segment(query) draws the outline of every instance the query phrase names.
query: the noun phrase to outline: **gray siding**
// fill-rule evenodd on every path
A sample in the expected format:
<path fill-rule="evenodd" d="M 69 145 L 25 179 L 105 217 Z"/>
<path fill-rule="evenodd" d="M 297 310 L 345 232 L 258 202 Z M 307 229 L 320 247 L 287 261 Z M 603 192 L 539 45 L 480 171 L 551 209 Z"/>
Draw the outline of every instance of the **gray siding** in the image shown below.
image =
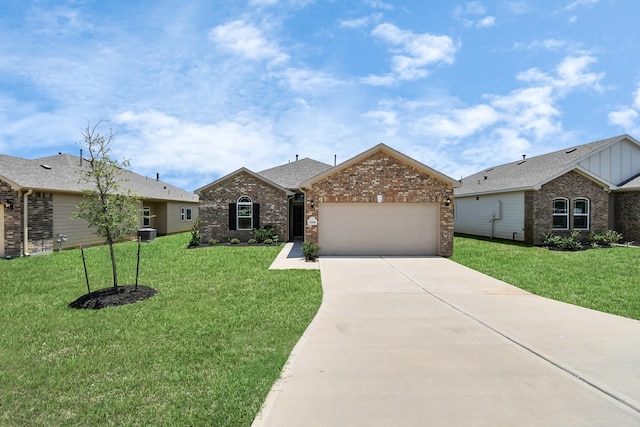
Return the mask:
<path fill-rule="evenodd" d="M 460 233 L 481 236 L 507 239 L 524 240 L 524 192 L 512 192 L 478 196 L 460 197 L 455 197 L 455 207 L 456 211 L 454 223 L 454 229 L 456 233 Z M 493 221 L 493 233 L 492 230 L 492 217 Z"/>

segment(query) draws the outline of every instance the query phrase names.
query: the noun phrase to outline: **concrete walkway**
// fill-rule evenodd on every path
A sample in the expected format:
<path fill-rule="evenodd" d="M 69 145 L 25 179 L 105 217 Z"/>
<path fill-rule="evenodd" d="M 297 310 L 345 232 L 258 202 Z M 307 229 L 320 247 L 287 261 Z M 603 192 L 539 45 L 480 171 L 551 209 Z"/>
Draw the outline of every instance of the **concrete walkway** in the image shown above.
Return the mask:
<path fill-rule="evenodd" d="M 273 387 L 253 426 L 640 426 L 640 322 L 541 298 L 442 258 L 320 258 L 324 296 L 321 308 L 292 353 L 280 379 Z"/>
<path fill-rule="evenodd" d="M 294 269 L 298 269 L 315 270 L 319 269 L 319 264 L 317 260 L 313 262 L 305 262 L 304 255 L 302 249 L 302 239 L 296 240 L 286 243 L 278 255 L 269 268 L 271 270 Z"/>

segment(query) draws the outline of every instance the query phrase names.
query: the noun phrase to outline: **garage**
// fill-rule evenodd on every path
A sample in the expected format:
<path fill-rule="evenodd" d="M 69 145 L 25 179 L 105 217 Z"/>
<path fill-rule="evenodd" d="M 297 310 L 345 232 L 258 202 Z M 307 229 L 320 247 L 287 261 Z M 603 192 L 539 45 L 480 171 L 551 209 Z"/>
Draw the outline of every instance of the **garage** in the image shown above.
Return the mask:
<path fill-rule="evenodd" d="M 439 250 L 440 206 L 436 203 L 323 203 L 318 212 L 319 243 L 322 255 L 437 255 Z"/>

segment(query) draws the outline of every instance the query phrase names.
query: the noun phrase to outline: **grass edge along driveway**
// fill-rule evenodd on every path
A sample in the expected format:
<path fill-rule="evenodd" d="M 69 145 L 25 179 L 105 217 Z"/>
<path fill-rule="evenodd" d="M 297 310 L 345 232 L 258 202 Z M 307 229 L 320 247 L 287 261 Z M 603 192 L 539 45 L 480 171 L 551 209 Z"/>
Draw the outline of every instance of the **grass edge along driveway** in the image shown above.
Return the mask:
<path fill-rule="evenodd" d="M 640 248 L 632 247 L 618 247 L 594 249 L 573 252 L 553 251 L 540 247 L 529 246 L 513 242 L 456 236 L 454 240 L 454 254 L 451 260 L 523 289 L 537 295 L 633 319 L 640 320 Z"/>
<path fill-rule="evenodd" d="M 218 247 L 186 249 L 189 234 L 161 237 L 142 247 L 142 263 L 139 283 L 157 289 L 160 293 L 145 301 L 131 305 L 95 310 L 68 309 L 67 304 L 86 292 L 80 251 L 72 250 L 42 256 L 0 261 L 3 277 L 0 295 L 0 426 L 42 425 L 195 425 L 240 426 L 250 425 L 295 344 L 317 311 L 322 295 L 319 270 L 271 271 L 267 269 L 282 247 Z M 110 265 L 106 246 L 85 250 L 93 290 L 110 286 Z M 135 242 L 116 245 L 120 285 L 135 281 Z"/>

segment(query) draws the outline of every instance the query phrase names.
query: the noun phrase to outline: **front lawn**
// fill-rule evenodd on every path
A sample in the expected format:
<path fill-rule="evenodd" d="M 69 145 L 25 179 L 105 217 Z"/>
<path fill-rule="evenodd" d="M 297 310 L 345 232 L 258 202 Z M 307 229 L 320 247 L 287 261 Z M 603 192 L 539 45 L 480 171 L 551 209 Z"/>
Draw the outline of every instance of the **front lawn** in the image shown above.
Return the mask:
<path fill-rule="evenodd" d="M 455 237 L 453 260 L 459 263 L 538 295 L 605 312 L 640 320 L 640 248 L 615 247 L 604 249 L 592 249 L 574 252 L 553 251 L 538 247 L 533 247 L 499 240 L 491 241 L 466 237 Z"/>
<path fill-rule="evenodd" d="M 218 247 L 186 249 L 189 234 L 162 237 L 142 246 L 141 284 L 158 289 L 158 294 L 140 303 L 97 310 L 70 309 L 66 305 L 87 291 L 79 249 L 42 256 L 0 261 L 0 426 L 46 425 L 181 425 L 248 426 L 253 420 L 294 345 L 315 314 L 321 302 L 320 273 L 316 270 L 269 271 L 268 267 L 281 247 Z M 110 265 L 106 246 L 85 250 L 93 290 L 110 286 Z M 121 285 L 134 282 L 136 243 L 116 245 Z"/>

